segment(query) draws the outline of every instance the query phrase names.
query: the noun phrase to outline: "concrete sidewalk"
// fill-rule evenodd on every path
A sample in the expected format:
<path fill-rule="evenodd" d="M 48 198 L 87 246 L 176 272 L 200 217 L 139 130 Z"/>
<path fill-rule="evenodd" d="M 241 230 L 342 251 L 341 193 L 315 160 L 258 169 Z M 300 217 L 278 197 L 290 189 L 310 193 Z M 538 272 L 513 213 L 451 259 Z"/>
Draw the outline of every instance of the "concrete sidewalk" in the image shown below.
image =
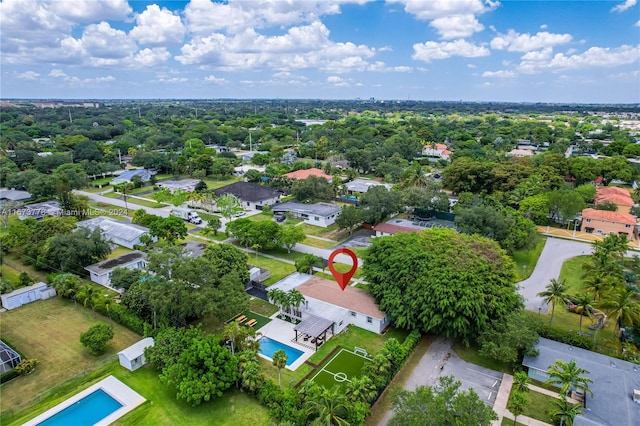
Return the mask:
<path fill-rule="evenodd" d="M 513 383 L 513 376 L 505 373 L 503 376 L 502 381 L 493 408 L 499 419 L 493 422 L 491 426 L 501 426 L 502 420 L 504 418 L 514 420 L 515 416 L 506 408 L 508 403 L 509 397 Z M 518 416 L 516 421 L 521 424 L 533 426 L 546 426 L 550 424 L 522 415 Z M 538 387 L 529 385 L 532 390 L 538 391 L 539 388 L 546 392 L 540 392 L 552 396 L 554 393 Z M 556 393 L 555 397 L 559 397 Z"/>

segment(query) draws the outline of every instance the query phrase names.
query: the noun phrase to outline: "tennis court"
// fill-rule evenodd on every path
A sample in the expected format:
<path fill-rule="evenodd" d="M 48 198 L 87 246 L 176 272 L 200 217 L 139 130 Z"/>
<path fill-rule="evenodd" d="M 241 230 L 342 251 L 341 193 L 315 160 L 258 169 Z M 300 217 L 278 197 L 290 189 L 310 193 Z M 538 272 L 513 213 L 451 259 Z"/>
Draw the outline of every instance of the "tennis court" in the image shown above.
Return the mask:
<path fill-rule="evenodd" d="M 311 379 L 318 384 L 327 388 L 339 385 L 343 386 L 350 382 L 352 378 L 361 376 L 361 370 L 368 358 L 361 354 L 350 351 L 343 348 L 320 369 Z"/>

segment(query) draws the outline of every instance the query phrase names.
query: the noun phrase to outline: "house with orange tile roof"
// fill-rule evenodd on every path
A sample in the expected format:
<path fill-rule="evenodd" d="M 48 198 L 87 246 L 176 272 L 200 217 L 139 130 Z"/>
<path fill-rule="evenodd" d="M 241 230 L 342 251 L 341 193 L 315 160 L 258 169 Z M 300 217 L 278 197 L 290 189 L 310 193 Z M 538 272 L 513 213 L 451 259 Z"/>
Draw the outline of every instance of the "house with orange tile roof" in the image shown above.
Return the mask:
<path fill-rule="evenodd" d="M 445 159 L 449 159 L 453 151 L 448 150 L 447 145 L 438 143 L 428 144 L 424 145 L 422 152 L 423 156 L 431 157 L 435 157 Z"/>
<path fill-rule="evenodd" d="M 609 186 L 597 186 L 596 193 L 594 199 L 595 204 L 611 203 L 615 204 L 618 208 L 617 212 L 624 213 L 629 213 L 634 204 L 634 202 L 628 190 L 621 188 Z"/>
<path fill-rule="evenodd" d="M 628 213 L 616 212 L 587 208 L 582 211 L 582 219 L 581 230 L 584 232 L 606 236 L 610 234 L 618 234 L 625 235 L 630 239 L 637 239 L 636 224 L 636 217 Z"/>
<path fill-rule="evenodd" d="M 328 182 L 332 183 L 333 176 L 326 174 L 323 170 L 316 168 L 309 168 L 311 169 L 299 170 L 282 175 L 291 179 L 298 180 L 303 180 L 309 178 L 310 176 L 314 176 L 323 178 L 327 179 Z"/>

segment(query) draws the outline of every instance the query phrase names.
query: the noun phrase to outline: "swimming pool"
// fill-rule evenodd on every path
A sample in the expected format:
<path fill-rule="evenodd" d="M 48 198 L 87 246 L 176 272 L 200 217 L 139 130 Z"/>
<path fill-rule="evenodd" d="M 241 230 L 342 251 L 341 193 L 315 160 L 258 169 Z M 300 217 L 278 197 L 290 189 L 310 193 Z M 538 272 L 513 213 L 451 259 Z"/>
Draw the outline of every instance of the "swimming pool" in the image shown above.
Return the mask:
<path fill-rule="evenodd" d="M 79 425 L 92 425 L 96 423 L 122 407 L 123 405 L 113 398 L 102 389 L 98 389 L 80 400 L 49 418 L 43 422 L 37 424 L 40 426 L 58 426 Z"/>
<path fill-rule="evenodd" d="M 258 340 L 260 347 L 259 352 L 266 356 L 272 358 L 275 352 L 280 349 L 284 350 L 287 356 L 287 360 L 286 365 L 288 366 L 295 362 L 298 358 L 304 354 L 304 352 L 277 341 L 273 340 L 268 337 L 263 337 Z"/>

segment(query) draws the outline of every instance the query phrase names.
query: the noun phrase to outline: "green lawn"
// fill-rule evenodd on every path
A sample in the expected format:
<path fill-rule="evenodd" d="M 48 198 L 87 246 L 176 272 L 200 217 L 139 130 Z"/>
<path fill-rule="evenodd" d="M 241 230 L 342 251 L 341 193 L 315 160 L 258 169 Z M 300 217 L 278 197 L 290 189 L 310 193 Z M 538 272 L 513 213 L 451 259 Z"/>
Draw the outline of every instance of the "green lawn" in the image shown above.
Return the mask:
<path fill-rule="evenodd" d="M 458 354 L 459 357 L 465 361 L 497 371 L 506 373 L 513 374 L 513 370 L 511 366 L 493 359 L 481 356 L 478 352 L 478 348 L 471 346 L 467 347 L 461 343 L 457 342 L 453 346 L 454 351 Z"/>
<path fill-rule="evenodd" d="M 285 277 L 295 271 L 295 266 L 281 261 L 265 257 L 259 254 L 257 256 L 253 253 L 247 253 L 248 257 L 248 263 L 250 264 L 270 271 L 270 277 L 263 282 L 266 286 L 274 283 Z"/>
<path fill-rule="evenodd" d="M 583 281 L 582 276 L 584 274 L 583 267 L 589 260 L 591 256 L 578 256 L 565 261 L 561 269 L 559 278 L 565 280 L 570 294 L 574 294 L 581 290 Z"/>
<path fill-rule="evenodd" d="M 222 219 L 221 218 L 221 216 L 208 213 L 200 212 L 198 212 L 198 214 L 203 220 L 208 222 L 209 221 L 214 218 Z"/>
<path fill-rule="evenodd" d="M 262 221 L 269 220 L 269 221 L 273 220 L 271 215 L 268 215 L 263 212 L 257 214 L 248 216 L 243 216 L 238 219 L 246 218 L 250 220 L 251 221 Z"/>
<path fill-rule="evenodd" d="M 226 180 L 216 180 L 209 178 L 204 179 L 204 181 L 207 185 L 208 189 L 217 189 L 221 187 L 225 186 L 238 181 L 241 179 L 237 177 L 233 177 Z"/>
<path fill-rule="evenodd" d="M 134 204 L 141 205 L 146 207 L 155 208 L 160 208 L 165 207 L 169 204 L 159 203 L 157 203 L 157 202 L 139 198 L 128 197 L 126 201 L 130 204 Z"/>
<path fill-rule="evenodd" d="M 361 356 L 355 354 L 349 351 L 343 349 L 332 357 L 328 362 L 321 366 L 317 373 L 310 379 L 324 387 L 329 388 L 337 385 L 344 386 L 352 379 L 361 376 L 361 370 L 367 360 Z M 341 377 L 336 378 L 335 375 L 341 373 Z"/>
<path fill-rule="evenodd" d="M 546 237 L 541 235 L 537 234 L 535 238 L 535 245 L 532 249 L 522 250 L 515 250 L 512 256 L 516 264 L 516 268 L 517 280 L 520 281 L 529 278 L 535 267 L 546 242 Z"/>
<path fill-rule="evenodd" d="M 554 407 L 555 403 L 555 398 L 530 390 L 526 395 L 527 403 L 524 409 L 523 415 L 543 422 L 550 423 L 551 421 L 548 411 Z M 511 405 L 508 403 L 507 408 Z"/>
<path fill-rule="evenodd" d="M 19 280 L 20 271 L 4 263 L 0 266 L 0 270 L 2 278 L 7 279 L 15 288 L 18 284 Z"/>
<path fill-rule="evenodd" d="M 302 244 L 314 247 L 325 249 L 329 249 L 333 247 L 338 243 L 334 241 L 328 241 L 317 239 L 318 238 L 306 237 L 302 242 Z"/>
<path fill-rule="evenodd" d="M 73 302 L 56 297 L 36 302 L 0 314 L 1 329 L 0 335 L 21 351 L 27 358 L 40 360 L 35 372 L 2 385 L 2 397 L 0 401 L 1 412 L 5 413 L 9 410 L 19 410 L 46 396 L 49 391 L 62 385 L 68 380 L 80 375 L 85 375 L 96 369 L 119 351 L 138 341 L 140 336 L 118 324 L 114 324 L 114 339 L 110 342 L 104 355 L 97 357 L 90 354 L 81 344 L 79 340 L 80 333 L 84 332 L 92 325 L 99 323 L 109 323 L 109 319 L 99 314 L 94 318 L 90 309 L 79 306 L 74 306 Z M 0 424 L 6 424 L 4 417 Z M 108 292 L 106 288 L 100 287 L 103 291 Z"/>
<path fill-rule="evenodd" d="M 234 317 L 230 322 L 235 321 L 235 319 L 243 316 L 247 318 L 238 324 L 242 326 L 246 326 L 248 327 L 247 323 L 248 323 L 252 320 L 256 321 L 255 325 L 251 328 L 257 330 L 269 323 L 271 319 L 250 311 L 248 311 Z"/>
<path fill-rule="evenodd" d="M 102 202 L 89 201 L 88 203 L 89 207 L 100 210 L 101 215 L 110 217 L 122 220 L 126 212 L 125 207 L 118 206 L 113 204 Z M 138 206 L 133 205 L 129 205 L 128 212 L 128 216 L 132 216 L 134 212 Z"/>
<path fill-rule="evenodd" d="M 338 225 L 334 223 L 328 227 L 324 228 L 325 227 L 315 226 L 304 223 L 297 226 L 301 227 L 306 235 L 311 235 L 315 236 L 328 238 L 326 235 L 330 234 L 338 229 Z"/>
<path fill-rule="evenodd" d="M 108 258 L 113 258 L 124 255 L 124 254 L 131 253 L 133 250 L 120 246 L 117 246 L 117 248 L 111 252 L 108 256 Z"/>
<path fill-rule="evenodd" d="M 11 277 L 15 277 L 16 281 L 20 272 L 27 272 L 34 280 L 39 281 L 47 282 L 46 273 L 42 271 L 38 271 L 31 265 L 26 265 L 22 262 L 17 254 L 13 253 L 4 254 L 2 262 L 2 270 L 4 275 L 5 270 Z"/>
<path fill-rule="evenodd" d="M 266 317 L 269 317 L 277 312 L 278 312 L 278 308 L 274 305 L 270 303 L 260 299 L 256 298 L 252 298 L 250 301 L 250 311 L 260 314 Z"/>

